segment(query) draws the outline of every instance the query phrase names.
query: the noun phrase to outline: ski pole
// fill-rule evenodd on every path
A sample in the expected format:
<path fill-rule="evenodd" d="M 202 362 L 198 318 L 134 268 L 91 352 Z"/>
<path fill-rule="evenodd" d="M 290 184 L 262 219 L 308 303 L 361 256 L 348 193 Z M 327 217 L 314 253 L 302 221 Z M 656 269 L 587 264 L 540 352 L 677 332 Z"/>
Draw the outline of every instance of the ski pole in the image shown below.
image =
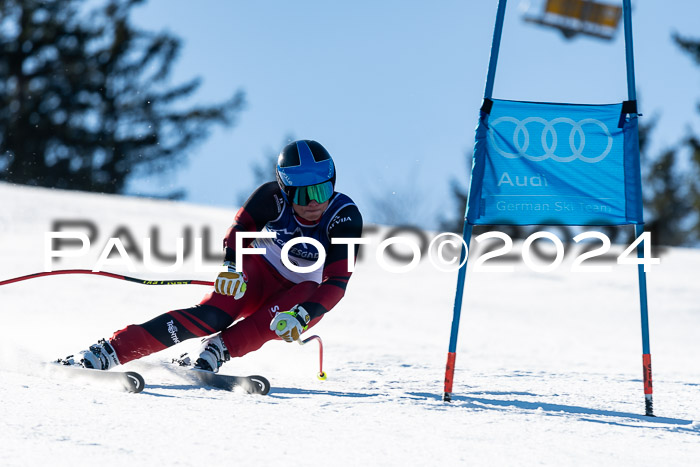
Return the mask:
<path fill-rule="evenodd" d="M 60 270 L 36 273 L 0 281 L 0 286 L 22 281 L 41 277 L 57 275 L 72 274 L 83 274 L 96 275 L 138 283 L 144 285 L 201 285 L 214 286 L 213 282 L 209 281 L 193 280 L 189 279 L 181 280 L 151 280 L 141 279 L 123 275 L 108 272 L 79 269 L 72 269 L 70 270 Z"/>
<path fill-rule="evenodd" d="M 298 340 L 300 345 L 304 345 L 312 340 L 317 340 L 319 347 L 319 371 L 317 374 L 317 378 L 320 380 L 327 380 L 327 374 L 323 370 L 323 346 L 321 338 L 317 335 L 313 335 L 303 340 Z"/>

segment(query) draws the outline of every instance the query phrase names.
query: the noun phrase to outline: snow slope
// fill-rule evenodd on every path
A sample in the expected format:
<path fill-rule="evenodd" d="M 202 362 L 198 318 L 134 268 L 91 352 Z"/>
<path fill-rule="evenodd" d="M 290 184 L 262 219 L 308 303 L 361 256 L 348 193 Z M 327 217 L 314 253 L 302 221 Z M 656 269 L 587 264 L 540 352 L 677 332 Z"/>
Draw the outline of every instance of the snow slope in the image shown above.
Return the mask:
<path fill-rule="evenodd" d="M 125 367 L 143 373 L 148 388 L 137 396 L 48 377 L 41 363 L 72 353 L 131 323 L 143 322 L 163 312 L 196 303 L 207 288 L 200 286 L 147 286 L 96 276 L 54 276 L 0 286 L 0 465 L 208 465 L 543 465 L 697 465 L 700 449 L 700 250 L 671 249 L 648 275 L 656 418 L 644 417 L 636 267 L 615 265 L 610 273 L 569 273 L 571 257 L 553 273 L 535 274 L 517 260 L 514 273 L 469 273 L 458 348 L 454 403 L 441 402 L 456 274 L 438 272 L 427 260 L 406 275 L 384 272 L 371 257 L 382 235 L 375 235 L 350 283 L 345 299 L 312 331 L 324 338 L 326 382 L 317 381 L 318 355 L 315 342 L 305 347 L 273 341 L 252 355 L 226 364 L 223 373 L 267 375 L 274 388 L 266 398 L 194 387 L 169 372 L 163 362 L 195 345 L 190 341 Z M 209 228 L 215 250 L 235 211 L 177 203 L 0 185 L 0 280 L 40 271 L 44 268 L 44 234 L 58 220 L 91 220 L 99 230 L 88 256 L 58 261 L 53 268 L 77 267 L 91 269 L 111 233 L 126 228 L 140 248 L 155 228 L 164 252 L 174 252 L 175 240 L 189 229 L 198 237 Z M 191 255 L 180 272 L 163 274 L 146 271 L 141 263 L 134 277 L 212 279 L 216 274 L 196 271 Z M 123 266 L 104 269 L 128 273 Z"/>

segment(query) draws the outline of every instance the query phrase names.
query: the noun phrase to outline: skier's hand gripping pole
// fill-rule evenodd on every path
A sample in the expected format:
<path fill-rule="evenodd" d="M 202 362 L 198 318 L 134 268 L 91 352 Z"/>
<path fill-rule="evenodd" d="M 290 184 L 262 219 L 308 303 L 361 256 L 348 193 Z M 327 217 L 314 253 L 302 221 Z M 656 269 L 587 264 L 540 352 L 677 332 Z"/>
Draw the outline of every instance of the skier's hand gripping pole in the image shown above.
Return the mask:
<path fill-rule="evenodd" d="M 243 297 L 247 287 L 247 279 L 244 273 L 237 271 L 234 263 L 227 261 L 223 265 L 228 267 L 228 271 L 219 273 L 215 283 L 215 292 L 222 295 L 233 296 L 234 299 L 238 300 Z"/>
<path fill-rule="evenodd" d="M 311 319 L 309 314 L 301 305 L 296 305 L 291 310 L 278 313 L 271 322 L 270 329 L 276 333 L 278 337 L 290 343 L 299 340 L 302 332 L 306 330 Z"/>

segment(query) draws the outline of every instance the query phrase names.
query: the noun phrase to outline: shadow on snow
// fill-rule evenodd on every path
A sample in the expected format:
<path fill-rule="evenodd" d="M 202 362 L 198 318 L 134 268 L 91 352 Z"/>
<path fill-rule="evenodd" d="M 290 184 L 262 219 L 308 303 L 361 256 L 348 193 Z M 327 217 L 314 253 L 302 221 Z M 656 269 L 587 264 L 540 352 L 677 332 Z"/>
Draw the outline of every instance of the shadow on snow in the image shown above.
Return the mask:
<path fill-rule="evenodd" d="M 626 412 L 596 409 L 578 406 L 573 406 L 540 402 L 533 402 L 517 400 L 508 400 L 490 399 L 478 397 L 452 395 L 452 403 L 459 402 L 466 403 L 467 407 L 480 409 L 501 410 L 511 407 L 534 411 L 542 411 L 549 416 L 555 416 L 565 414 L 570 414 L 622 418 L 640 422 L 652 423 L 662 425 L 676 425 L 670 430 L 688 432 L 700 435 L 700 428 L 692 420 L 664 417 L 651 417 L 640 414 Z M 612 425 L 644 428 L 649 426 L 644 426 L 622 423 L 618 421 L 610 421 L 581 417 L 580 420 L 584 421 L 608 424 Z M 418 398 L 432 399 L 442 401 L 442 396 L 429 393 L 408 393 Z M 449 402 L 444 404 L 449 407 Z M 461 408 L 466 404 L 460 404 Z M 658 428 L 669 428 L 668 426 Z"/>
<path fill-rule="evenodd" d="M 294 388 L 272 387 L 267 395 L 261 397 L 281 398 L 286 399 L 295 396 L 326 396 L 356 398 L 364 398 L 380 396 L 385 394 L 374 394 L 321 390 L 317 390 Z M 236 392 L 214 388 L 204 385 L 182 385 L 162 384 L 158 385 L 148 384 L 142 394 L 158 397 L 162 397 L 171 398 L 176 396 L 149 391 L 161 389 L 168 390 L 209 390 L 223 392 Z"/>
<path fill-rule="evenodd" d="M 344 392 L 337 391 L 317 390 L 294 388 L 273 387 L 273 386 L 268 394 L 268 397 L 287 398 L 292 395 L 306 395 L 321 396 L 323 395 L 339 397 L 361 398 L 374 397 L 379 396 L 384 394 L 370 394 L 366 393 Z"/>

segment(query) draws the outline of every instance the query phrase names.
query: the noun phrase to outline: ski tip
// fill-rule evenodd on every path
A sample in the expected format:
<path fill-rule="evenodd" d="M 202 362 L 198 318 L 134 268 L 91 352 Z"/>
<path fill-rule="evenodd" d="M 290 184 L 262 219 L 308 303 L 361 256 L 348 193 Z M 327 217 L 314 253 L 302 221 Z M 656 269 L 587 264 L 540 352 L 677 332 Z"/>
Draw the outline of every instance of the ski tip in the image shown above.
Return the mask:
<path fill-rule="evenodd" d="M 142 392 L 145 386 L 145 382 L 142 376 L 138 373 L 130 371 L 124 373 L 126 377 L 125 386 L 127 392 L 134 393 L 138 393 Z"/>
<path fill-rule="evenodd" d="M 258 375 L 253 375 L 247 377 L 250 382 L 255 386 L 255 390 L 249 392 L 262 395 L 267 395 L 269 392 L 271 387 L 269 381 L 265 377 Z"/>

